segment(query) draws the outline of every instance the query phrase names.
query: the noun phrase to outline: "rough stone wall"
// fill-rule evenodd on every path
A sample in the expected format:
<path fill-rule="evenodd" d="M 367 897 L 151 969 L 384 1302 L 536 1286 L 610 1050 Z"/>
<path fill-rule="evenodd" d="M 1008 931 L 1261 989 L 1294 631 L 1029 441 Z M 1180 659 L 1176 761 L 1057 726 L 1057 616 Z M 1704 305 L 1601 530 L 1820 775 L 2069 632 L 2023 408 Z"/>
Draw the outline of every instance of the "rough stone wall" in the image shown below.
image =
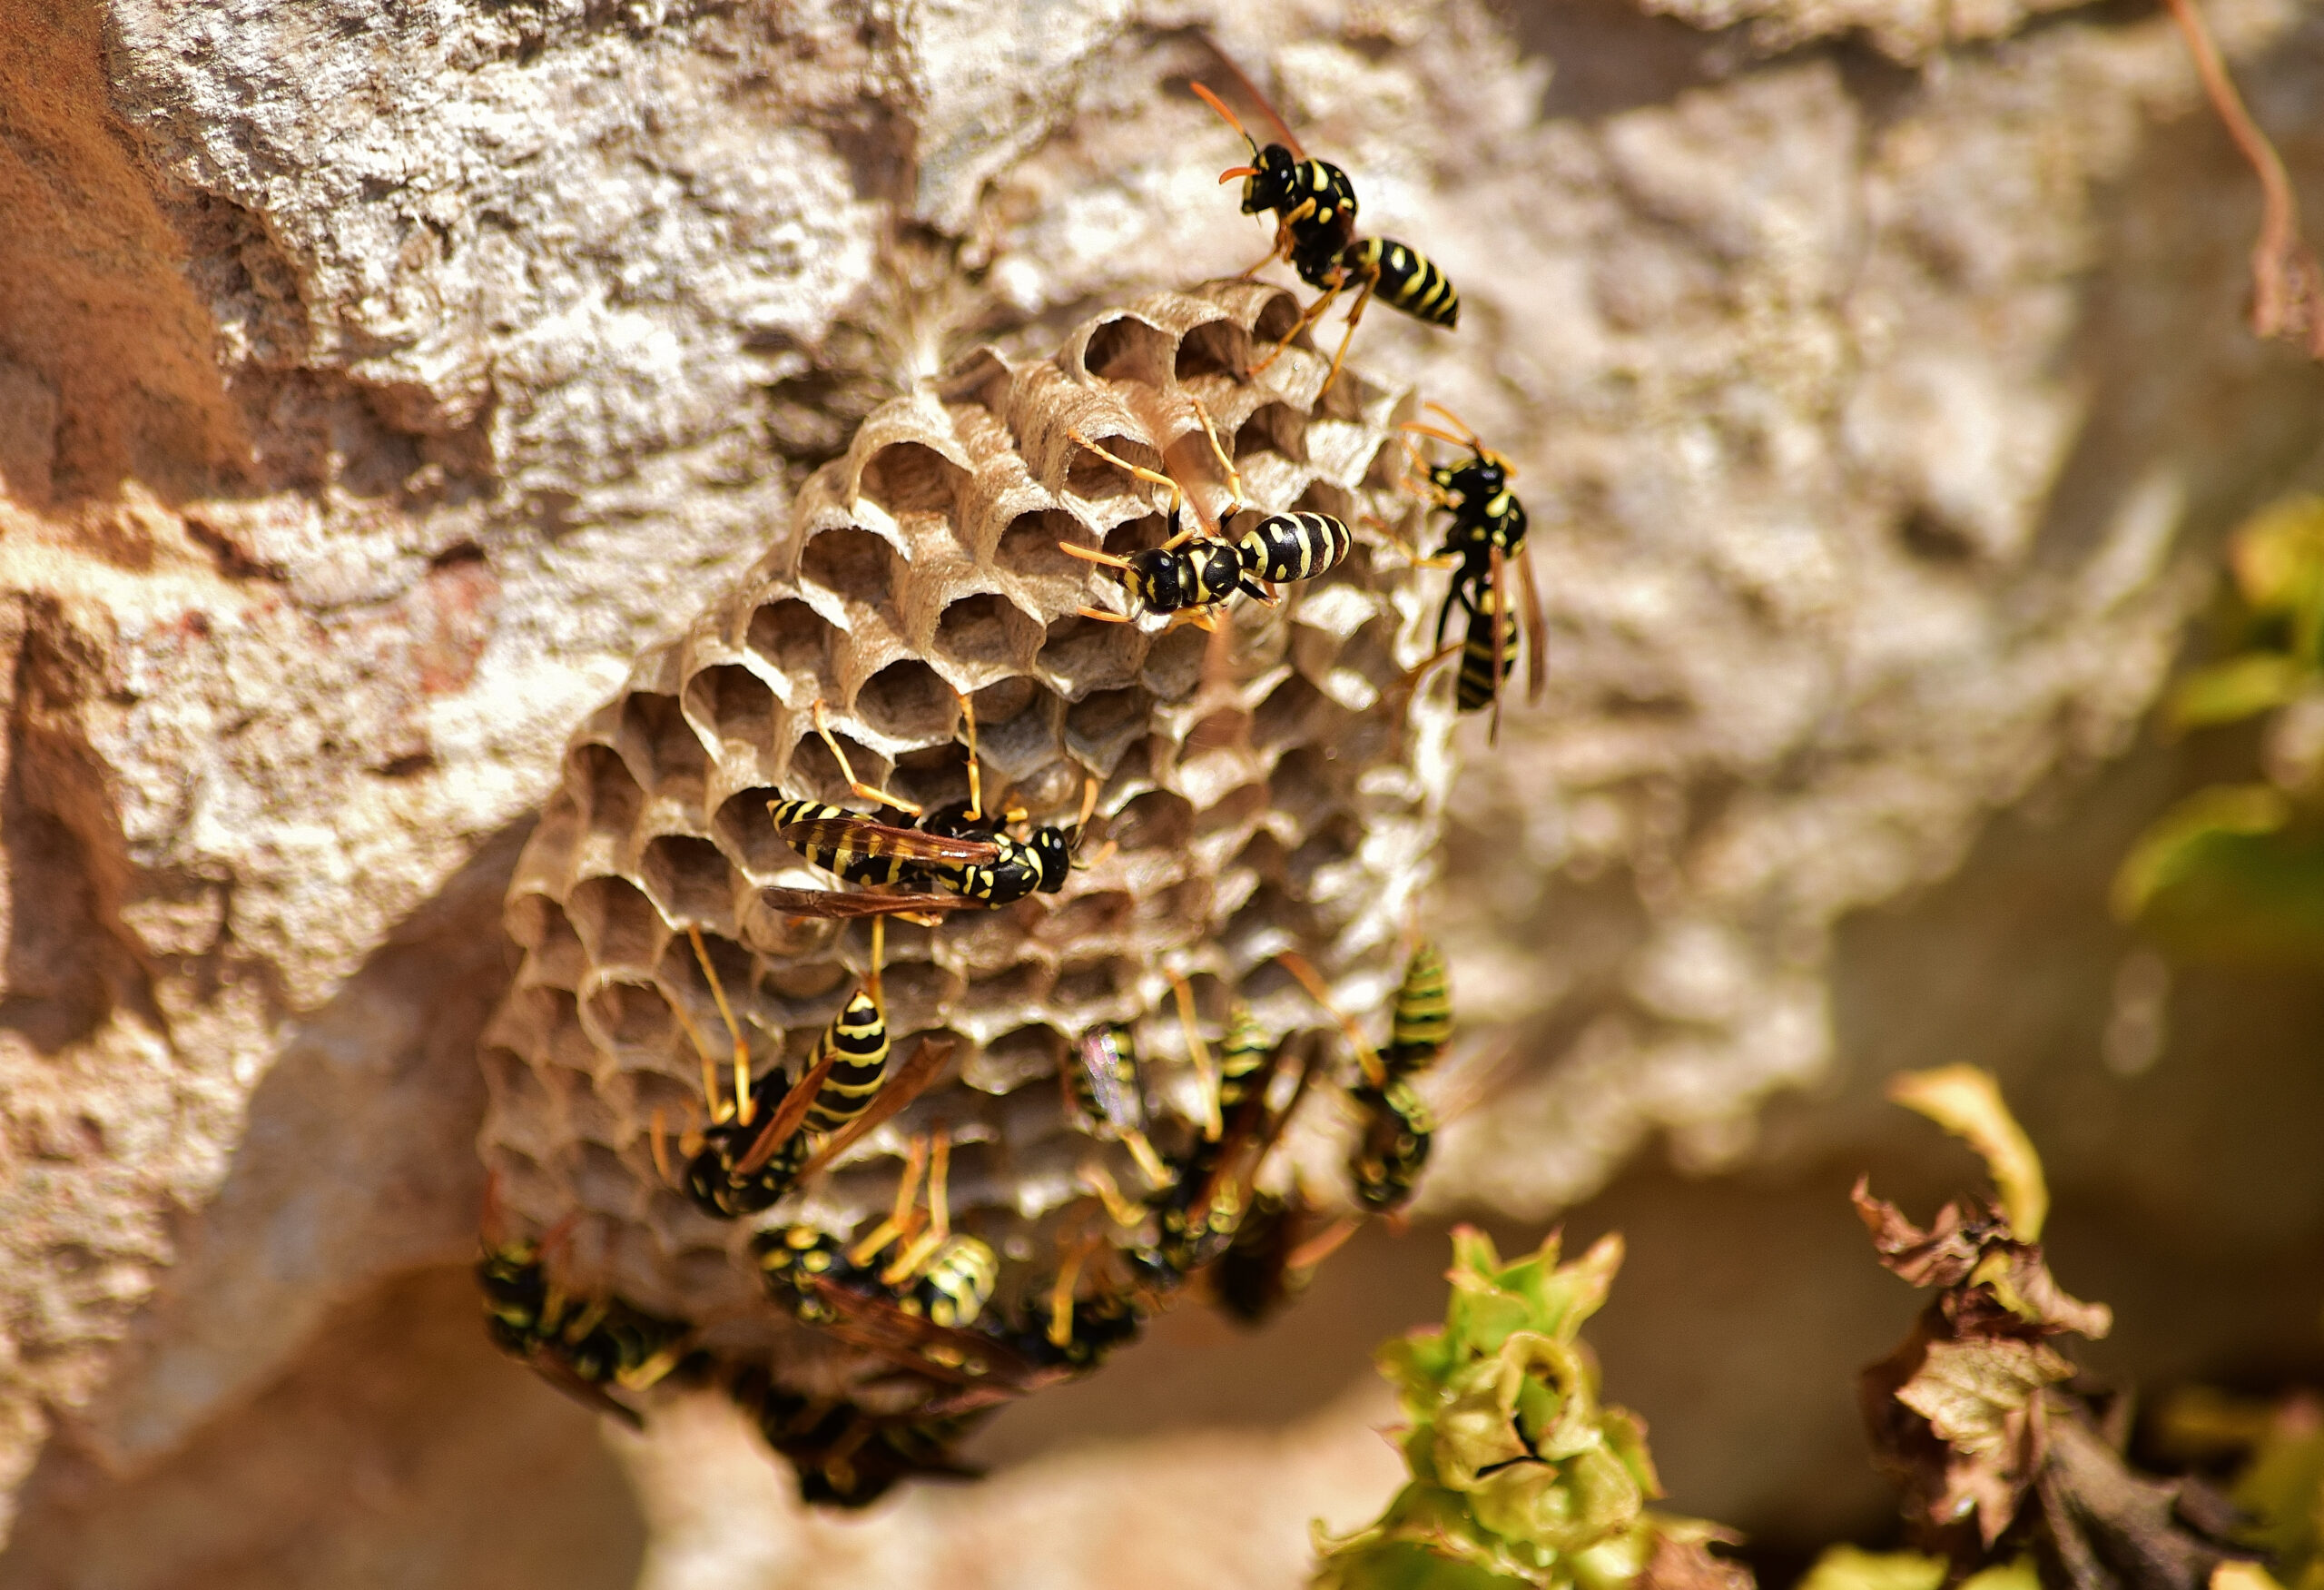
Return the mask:
<path fill-rule="evenodd" d="M 1375 310 L 1359 338 L 1369 365 L 1448 402 L 1519 460 L 1554 632 L 1551 701 L 1470 752 L 1443 902 L 1469 1012 L 1523 1030 L 1533 1070 L 1450 1136 L 1432 1196 L 1535 1217 L 1587 1194 L 1657 1129 L 1696 1166 L 1747 1154 L 1755 1104 L 1828 1065 L 1834 924 L 1953 867 L 1990 811 L 2120 749 L 2173 651 L 2208 539 L 2238 510 L 2317 468 L 2317 378 L 2240 330 L 2252 202 L 2160 18 L 2069 12 L 2018 35 L 2016 8 L 1689 6 L 1652 18 L 1616 0 L 1054 5 L 59 5 L 0 3 L 0 628 L 9 706 L 0 795 L 5 953 L 0 1044 L 0 1486 L 26 1474 L 49 1441 L 117 1474 L 145 1471 L 281 1376 L 339 1300 L 467 1249 L 475 1212 L 476 1035 L 507 974 L 497 901 L 568 730 L 781 532 L 795 481 L 843 446 L 857 417 L 977 338 L 1037 350 L 1096 305 L 1241 268 L 1265 243 L 1212 179 L 1238 146 L 1178 85 L 1214 70 L 1206 26 L 1360 183 L 1366 226 L 1423 244 L 1462 287 L 1463 329 L 1447 338 Z M 2324 51 L 2311 11 L 2256 0 L 2215 15 L 2297 171 L 2319 170 Z"/>

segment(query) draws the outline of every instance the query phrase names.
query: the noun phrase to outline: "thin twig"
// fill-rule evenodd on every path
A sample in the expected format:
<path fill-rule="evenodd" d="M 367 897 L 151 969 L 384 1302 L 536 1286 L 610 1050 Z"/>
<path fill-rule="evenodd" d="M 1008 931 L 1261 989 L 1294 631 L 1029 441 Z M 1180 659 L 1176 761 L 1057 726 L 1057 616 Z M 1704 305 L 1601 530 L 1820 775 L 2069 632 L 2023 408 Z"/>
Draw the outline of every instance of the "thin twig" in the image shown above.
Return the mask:
<path fill-rule="evenodd" d="M 2260 228 L 2251 255 L 2254 294 L 2251 322 L 2258 336 L 2301 341 L 2311 357 L 2324 360 L 2324 274 L 2300 234 L 2297 199 L 2278 152 L 2250 114 L 2194 0 L 2166 0 L 2186 40 L 2202 85 L 2224 127 L 2259 178 L 2264 201 Z"/>

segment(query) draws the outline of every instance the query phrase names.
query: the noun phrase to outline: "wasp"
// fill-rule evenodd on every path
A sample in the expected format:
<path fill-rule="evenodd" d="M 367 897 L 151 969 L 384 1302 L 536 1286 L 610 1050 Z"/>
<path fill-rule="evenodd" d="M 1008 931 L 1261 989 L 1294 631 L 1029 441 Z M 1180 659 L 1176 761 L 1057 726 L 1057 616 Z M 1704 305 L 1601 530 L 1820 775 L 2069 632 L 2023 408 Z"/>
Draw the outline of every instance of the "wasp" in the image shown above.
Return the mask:
<path fill-rule="evenodd" d="M 1502 683 L 1512 674 L 1521 637 L 1528 663 L 1528 700 L 1539 701 L 1546 677 L 1545 625 L 1527 547 L 1528 517 L 1522 503 L 1508 484 L 1516 472 L 1506 458 L 1485 446 L 1473 431 L 1441 405 L 1428 404 L 1460 430 L 1458 436 L 1421 422 L 1406 422 L 1403 430 L 1469 448 L 1472 457 L 1452 465 L 1429 465 L 1414 452 L 1420 487 L 1435 509 L 1451 515 L 1436 560 L 1453 568 L 1438 617 L 1435 644 L 1442 649 L 1446 627 L 1456 607 L 1469 616 L 1459 651 L 1462 660 L 1456 683 L 1456 708 L 1463 713 L 1492 708 L 1492 737 L 1497 739 Z M 1508 570 L 1514 564 L 1521 599 L 1521 621 L 1512 624 Z"/>
<path fill-rule="evenodd" d="M 678 1002 L 670 1006 L 700 1057 L 710 1124 L 681 1143 L 687 1160 L 682 1175 L 674 1177 L 666 1153 L 663 1118 L 656 1111 L 650 1142 L 660 1173 L 708 1215 L 730 1220 L 766 1210 L 910 1102 L 933 1081 L 949 1058 L 950 1043 L 923 1040 L 904 1065 L 890 1076 L 891 1043 L 878 992 L 878 931 L 875 925 L 874 970 L 824 1032 L 795 1082 L 777 1068 L 753 1081 L 749 1048 L 698 927 L 684 930 L 732 1043 L 733 1101 L 724 1098 L 713 1050 Z"/>
<path fill-rule="evenodd" d="M 576 1217 L 569 1217 L 539 1242 L 504 1236 L 493 1184 L 487 1183 L 482 1252 L 474 1270 L 483 1297 L 487 1332 L 497 1346 L 571 1396 L 637 1428 L 644 1423 L 636 1411 L 613 1396 L 613 1391 L 645 1392 L 690 1363 L 691 1326 L 650 1314 L 618 1299 L 586 1299 L 569 1294 L 554 1278 L 545 1259 Z"/>
<path fill-rule="evenodd" d="M 1221 1050 L 1214 1121 L 1219 1122 L 1215 1134 L 1206 1129 L 1173 1164 L 1173 1181 L 1154 1200 L 1155 1236 L 1134 1245 L 1127 1254 L 1132 1269 L 1158 1292 L 1171 1290 L 1227 1252 L 1251 1205 L 1256 1174 L 1302 1102 L 1315 1070 L 1312 1052 L 1291 1098 L 1280 1111 L 1269 1108 L 1271 1087 L 1290 1044 L 1270 1040 L 1245 1007 L 1232 1012 Z"/>
<path fill-rule="evenodd" d="M 753 1366 L 734 1376 L 728 1392 L 752 1419 L 772 1448 L 793 1464 L 803 1502 L 851 1509 L 870 1506 L 905 1478 L 977 1478 L 982 1471 L 959 1459 L 954 1448 L 975 1427 L 985 1410 L 935 1416 L 916 1410 L 886 1414 L 870 1412 L 849 1399 L 812 1397 L 776 1384 L 763 1368 Z"/>
<path fill-rule="evenodd" d="M 1167 487 L 1171 493 L 1165 544 L 1122 558 L 1062 541 L 1059 548 L 1072 556 L 1118 569 L 1131 594 L 1145 609 L 1211 628 L 1217 611 L 1238 592 L 1270 605 L 1277 599 L 1273 586 L 1322 577 L 1346 558 L 1354 541 L 1345 523 L 1332 516 L 1304 509 L 1265 514 L 1229 541 L 1224 533 L 1227 522 L 1248 509 L 1239 472 L 1223 446 L 1204 404 L 1189 400 L 1226 479 L 1230 500 L 1219 517 L 1220 535 L 1180 529 L 1187 492 L 1170 477 L 1137 466 L 1073 431 L 1073 440 L 1141 480 Z M 1084 607 L 1082 616 L 1110 622 L 1128 621 L 1127 616 Z"/>
<path fill-rule="evenodd" d="M 1375 1052 L 1358 1025 L 1334 1010 L 1324 981 L 1304 959 L 1288 951 L 1277 958 L 1345 1030 L 1356 1052 L 1363 1078 L 1349 1093 L 1363 1126 L 1347 1166 L 1358 1202 L 1371 1214 L 1393 1213 L 1410 1201 L 1431 1150 L 1437 1120 L 1412 1081 L 1433 1068 L 1449 1045 L 1453 1027 L 1448 969 L 1440 950 L 1425 940 L 1413 948 L 1391 1007 L 1390 1043 Z"/>
<path fill-rule="evenodd" d="M 1217 97 L 1198 84 L 1192 86 L 1250 145 L 1254 163 L 1223 172 L 1220 181 L 1244 180 L 1243 212 L 1250 215 L 1271 211 L 1278 216 L 1275 245 L 1252 272 L 1282 256 L 1319 295 L 1253 374 L 1266 369 L 1301 331 L 1319 319 L 1341 292 L 1354 285 L 1359 291 L 1317 400 L 1334 382 L 1364 309 L 1374 295 L 1424 323 L 1450 330 L 1457 326 L 1460 306 L 1457 291 L 1442 269 L 1412 246 L 1386 238 L 1359 238 L 1354 233 L 1357 204 L 1351 183 L 1335 164 L 1305 157 L 1281 118 L 1246 78 L 1245 84 L 1285 133 L 1286 144 L 1261 146 Z"/>
<path fill-rule="evenodd" d="M 1003 908 L 1039 892 L 1061 892 L 1073 869 L 1079 835 L 1087 830 L 1098 791 L 1095 779 L 1085 780 L 1083 809 L 1071 834 L 1053 825 L 1038 825 L 1024 840 L 1007 833 L 1005 825 L 1024 814 L 990 815 L 983 806 L 973 706 L 965 696 L 959 698 L 967 727 L 970 799 L 931 811 L 856 778 L 847 755 L 831 731 L 824 703 L 815 702 L 815 726 L 852 791 L 907 815 L 911 825 L 896 825 L 812 800 L 771 801 L 769 813 L 781 835 L 807 861 L 847 882 L 920 892 L 874 894 L 771 888 L 761 891 L 767 904 L 792 914 L 824 917 L 906 915 L 968 906 Z"/>
<path fill-rule="evenodd" d="M 1136 1334 L 1138 1321 L 1118 1308 L 1084 1309 L 1077 1328 L 1073 1305 L 1075 1259 L 1052 1292 L 1053 1320 L 1046 1329 L 1003 1321 L 986 1328 L 1000 1261 L 987 1243 L 950 1229 L 946 1187 L 949 1141 L 941 1131 L 914 1141 L 891 1212 L 862 1239 L 851 1244 L 812 1227 L 798 1225 L 760 1234 L 753 1242 L 768 1293 L 803 1320 L 952 1389 L 922 1407 L 923 1414 L 949 1416 L 990 1406 L 1083 1372 L 1114 1345 Z M 925 1218 L 917 1206 L 922 1169 L 929 1177 Z M 892 1246 L 899 1250 L 884 1267 L 875 1261 Z"/>
<path fill-rule="evenodd" d="M 1146 1133 L 1147 1120 L 1143 1086 L 1134 1039 L 1128 1028 L 1105 1024 L 1084 1032 L 1074 1045 L 1074 1063 L 1059 1068 L 1069 1113 L 1077 1115 L 1091 1133 L 1108 1135 L 1123 1143 L 1151 1187 L 1166 1186 L 1170 1174 Z"/>

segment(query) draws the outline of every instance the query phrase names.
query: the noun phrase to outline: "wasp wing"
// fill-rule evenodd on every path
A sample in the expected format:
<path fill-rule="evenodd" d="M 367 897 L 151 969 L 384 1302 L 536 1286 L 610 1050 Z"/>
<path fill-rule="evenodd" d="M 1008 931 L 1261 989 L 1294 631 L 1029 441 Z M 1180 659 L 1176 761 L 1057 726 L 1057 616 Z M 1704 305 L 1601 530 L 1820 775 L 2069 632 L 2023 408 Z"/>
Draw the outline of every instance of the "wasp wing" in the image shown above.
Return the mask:
<path fill-rule="evenodd" d="M 1078 1062 L 1106 1122 L 1118 1132 L 1143 1131 L 1147 1114 L 1137 1083 L 1137 1063 L 1134 1054 L 1123 1047 L 1119 1035 L 1110 1027 L 1101 1026 L 1083 1034 L 1077 1045 Z"/>
<path fill-rule="evenodd" d="M 822 817 L 793 822 L 780 828 L 783 838 L 804 854 L 811 846 L 827 851 L 850 850 L 858 854 L 942 866 L 991 865 L 1001 858 L 1000 847 L 993 842 L 935 835 L 920 829 L 891 826 L 867 819 Z"/>
<path fill-rule="evenodd" d="M 1538 705 L 1546 686 L 1546 627 L 1541 598 L 1533 573 L 1530 548 L 1520 551 L 1516 560 L 1522 601 L 1522 631 L 1527 657 L 1527 704 Z"/>
<path fill-rule="evenodd" d="M 823 1053 L 785 1094 L 764 1126 L 735 1165 L 736 1174 L 753 1174 L 797 1133 L 807 1115 L 817 1094 L 839 1059 L 839 1050 L 826 1042 Z"/>
<path fill-rule="evenodd" d="M 1057 1370 L 1039 1365 L 1000 1341 L 979 1332 L 944 1327 L 851 1288 L 825 1274 L 812 1279 L 815 1291 L 836 1317 L 822 1327 L 845 1342 L 881 1355 L 929 1378 L 967 1387 L 1007 1388 L 1010 1395 L 1020 1395 L 1061 1378 Z"/>
<path fill-rule="evenodd" d="M 785 915 L 845 920 L 883 915 L 985 908 L 981 902 L 958 895 L 936 894 L 876 894 L 804 890 L 772 886 L 761 889 L 761 900 L 772 910 Z"/>
<path fill-rule="evenodd" d="M 799 1180 L 803 1182 L 814 1176 L 878 1127 L 895 1115 L 933 1082 L 950 1059 L 955 1046 L 950 1040 L 923 1039 L 905 1063 L 885 1085 L 870 1106 L 844 1128 L 831 1137 L 802 1170 Z"/>

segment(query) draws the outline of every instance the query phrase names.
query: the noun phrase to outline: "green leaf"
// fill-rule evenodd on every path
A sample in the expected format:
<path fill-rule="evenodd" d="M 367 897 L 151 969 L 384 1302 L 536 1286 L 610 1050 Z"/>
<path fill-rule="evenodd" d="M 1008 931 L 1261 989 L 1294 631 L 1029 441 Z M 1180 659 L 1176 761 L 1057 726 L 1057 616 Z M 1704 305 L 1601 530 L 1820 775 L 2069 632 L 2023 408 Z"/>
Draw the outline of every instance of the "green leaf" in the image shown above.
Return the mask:
<path fill-rule="evenodd" d="M 2135 921 L 2159 894 L 2215 864 L 2221 840 L 2273 834 L 2290 822 L 2290 809 L 2283 795 L 2269 785 L 2214 785 L 2184 798 L 2150 825 L 2135 843 L 2116 874 L 2112 898 L 2117 916 L 2125 921 Z"/>
<path fill-rule="evenodd" d="M 2314 676 L 2314 669 L 2280 653 L 2253 652 L 2200 668 L 2182 678 L 2171 691 L 2166 708 L 2168 719 L 2177 728 L 2191 728 L 2240 721 L 2286 704 L 2296 697 Z"/>
<path fill-rule="evenodd" d="M 1845 1545 L 1827 1549 L 1797 1585 L 1797 1590 L 1939 1590 L 1948 1574 L 1944 1560 L 1910 1552 L 1870 1553 Z"/>

